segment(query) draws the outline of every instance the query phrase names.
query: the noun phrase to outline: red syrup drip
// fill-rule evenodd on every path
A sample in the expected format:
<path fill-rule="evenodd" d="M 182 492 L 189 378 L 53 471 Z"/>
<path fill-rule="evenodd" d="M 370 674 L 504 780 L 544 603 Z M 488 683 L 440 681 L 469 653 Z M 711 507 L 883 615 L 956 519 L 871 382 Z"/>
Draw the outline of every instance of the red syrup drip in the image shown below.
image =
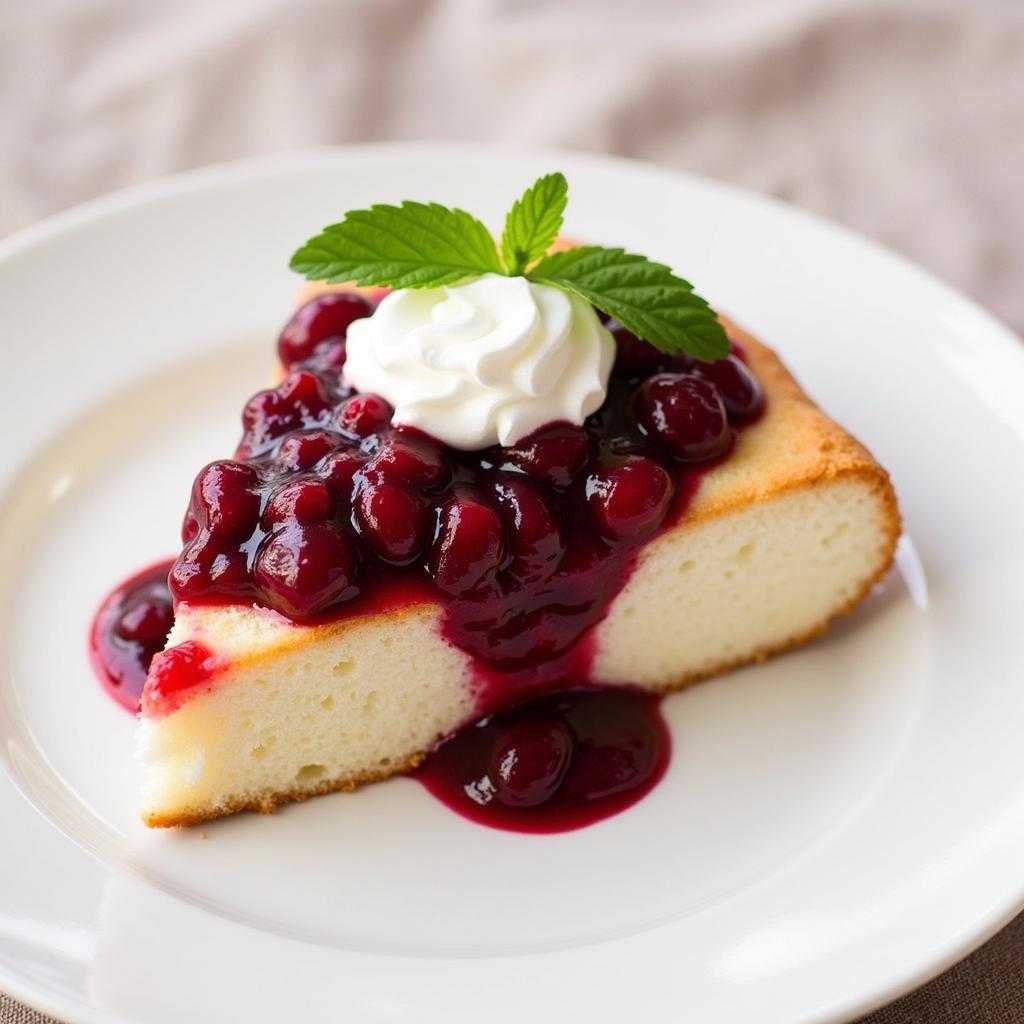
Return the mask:
<path fill-rule="evenodd" d="M 444 636 L 473 659 L 478 721 L 441 740 L 415 776 L 432 794 L 458 813 L 488 826 L 524 832 L 555 832 L 579 828 L 616 813 L 640 799 L 663 776 L 671 749 L 658 698 L 628 686 L 591 686 L 594 631 L 629 578 L 643 545 L 683 519 L 705 473 L 730 457 L 738 433 L 761 418 L 764 396 L 739 344 L 729 359 L 710 364 L 661 354 L 612 321 L 618 356 L 605 403 L 582 427 L 553 423 L 511 447 L 465 453 L 391 422 L 391 408 L 378 396 L 356 394 L 342 383 L 347 324 L 373 308 L 360 298 L 323 297 L 300 309 L 280 337 L 279 354 L 288 374 L 278 387 L 253 396 L 243 414 L 244 436 L 235 457 L 207 466 L 197 477 L 182 532 L 185 548 L 171 568 L 170 595 L 189 604 L 250 604 L 307 626 L 391 610 L 424 601 L 441 605 Z M 129 639 L 120 626 L 139 601 L 170 610 L 164 565 L 129 580 L 105 601 L 92 628 L 94 659 L 106 687 L 124 706 L 136 711 L 149 662 L 164 643 Z M 204 646 L 191 641 L 155 659 L 145 709 L 150 716 L 171 713 L 196 688 L 210 683 L 222 666 Z"/>
<path fill-rule="evenodd" d="M 149 718 L 162 717 L 176 710 L 189 699 L 192 691 L 209 684 L 227 663 L 203 644 L 194 640 L 188 640 L 155 655 L 150 666 L 148 684 L 142 697 L 142 709 Z"/>
<path fill-rule="evenodd" d="M 430 793 L 455 812 L 475 822 L 495 828 L 528 833 L 555 833 L 581 828 L 618 813 L 640 800 L 662 778 L 669 761 L 671 746 L 668 730 L 660 711 L 660 697 L 627 688 L 597 688 L 587 687 L 546 694 L 501 712 L 460 731 L 439 745 L 414 776 Z"/>
<path fill-rule="evenodd" d="M 89 635 L 89 649 L 92 663 L 103 686 L 116 701 L 133 713 L 138 712 L 143 689 L 151 661 L 164 645 L 173 620 L 173 609 L 167 579 L 173 561 L 164 561 L 140 571 L 116 587 L 105 597 L 94 616 Z"/>
<path fill-rule="evenodd" d="M 140 571 L 113 589 L 102 602 L 94 617 L 89 636 L 90 656 L 96 673 L 107 692 L 122 706 L 135 714 L 144 702 L 147 715 L 157 718 L 170 712 L 182 704 L 190 691 L 210 681 L 224 666 L 224 662 L 202 644 L 191 640 L 165 651 L 164 646 L 173 621 L 173 602 L 167 580 L 172 561 L 165 561 Z M 143 691 L 149 674 L 153 681 L 143 703 Z"/>

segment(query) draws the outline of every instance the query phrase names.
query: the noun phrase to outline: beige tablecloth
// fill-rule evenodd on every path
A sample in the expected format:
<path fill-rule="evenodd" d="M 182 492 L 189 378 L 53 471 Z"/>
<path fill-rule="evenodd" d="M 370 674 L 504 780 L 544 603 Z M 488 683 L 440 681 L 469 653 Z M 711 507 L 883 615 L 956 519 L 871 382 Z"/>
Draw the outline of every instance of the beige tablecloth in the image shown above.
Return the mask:
<path fill-rule="evenodd" d="M 178 169 L 244 156 L 349 140 L 448 138 L 582 147 L 644 157 L 741 183 L 827 214 L 901 250 L 961 287 L 1020 330 L 1024 322 L 1024 0 L 528 0 L 0 0 L 0 236 L 89 197 Z M 873 1018 L 878 1021 L 963 1022 L 1024 1021 L 1024 925 L 1019 921 L 983 951 L 918 994 Z M 0 1024 L 36 1020 L 0 997 Z"/>

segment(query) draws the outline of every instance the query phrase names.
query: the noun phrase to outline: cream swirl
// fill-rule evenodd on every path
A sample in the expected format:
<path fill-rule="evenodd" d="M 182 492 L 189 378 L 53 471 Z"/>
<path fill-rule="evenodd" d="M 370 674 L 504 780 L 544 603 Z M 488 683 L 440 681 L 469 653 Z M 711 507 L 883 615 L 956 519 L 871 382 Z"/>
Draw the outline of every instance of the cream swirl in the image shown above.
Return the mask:
<path fill-rule="evenodd" d="M 360 391 L 377 393 L 393 404 L 395 423 L 415 427 L 458 449 L 475 450 L 497 443 L 510 446 L 546 423 L 564 420 L 578 425 L 603 402 L 614 357 L 614 341 L 588 302 L 554 287 L 533 283 L 524 278 L 488 274 L 464 284 L 445 288 L 395 291 L 384 298 L 372 316 L 354 321 L 348 329 L 344 382 Z"/>

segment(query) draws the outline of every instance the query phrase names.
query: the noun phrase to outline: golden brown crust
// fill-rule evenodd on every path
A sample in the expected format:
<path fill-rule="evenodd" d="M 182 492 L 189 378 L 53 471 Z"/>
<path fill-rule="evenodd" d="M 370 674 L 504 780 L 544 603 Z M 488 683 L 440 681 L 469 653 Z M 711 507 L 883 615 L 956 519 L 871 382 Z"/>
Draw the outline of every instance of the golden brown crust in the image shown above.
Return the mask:
<path fill-rule="evenodd" d="M 188 827 L 243 811 L 252 811 L 262 814 L 272 814 L 281 806 L 291 803 L 302 802 L 309 798 L 334 792 L 353 792 L 361 785 L 385 780 L 395 775 L 411 772 L 424 760 L 426 752 L 414 755 L 392 769 L 368 773 L 342 779 L 326 780 L 313 787 L 296 788 L 245 799 L 239 799 L 212 807 L 165 814 L 151 813 L 143 815 L 143 821 L 149 828 Z"/>
<path fill-rule="evenodd" d="M 737 448 L 721 469 L 708 473 L 681 523 L 674 529 L 682 530 L 750 504 L 843 479 L 861 479 L 870 487 L 883 511 L 885 536 L 883 562 L 856 597 L 837 615 L 848 613 L 885 574 L 892 564 L 903 521 L 889 473 L 859 441 L 817 407 L 771 348 L 726 318 L 721 318 L 732 337 L 740 341 L 768 398 L 762 419 L 753 427 L 745 431 Z"/>
<path fill-rule="evenodd" d="M 856 439 L 819 409 L 772 350 L 729 320 L 722 318 L 732 336 L 741 342 L 768 398 L 764 415 L 755 426 L 746 430 L 729 460 L 706 476 L 680 529 L 750 503 L 822 482 L 852 476 L 875 482 L 884 498 L 890 532 L 897 538 L 901 528 L 900 515 L 888 473 Z"/>

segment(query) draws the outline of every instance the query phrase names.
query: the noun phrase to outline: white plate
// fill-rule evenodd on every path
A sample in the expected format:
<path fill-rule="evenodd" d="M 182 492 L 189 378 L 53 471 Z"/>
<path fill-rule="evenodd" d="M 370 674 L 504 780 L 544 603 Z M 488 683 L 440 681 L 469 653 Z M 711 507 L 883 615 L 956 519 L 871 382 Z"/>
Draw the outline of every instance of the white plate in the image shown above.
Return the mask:
<path fill-rule="evenodd" d="M 1020 582 L 1024 575 L 1024 350 L 1010 333 L 963 298 L 889 253 L 784 205 L 677 173 L 608 158 L 432 145 L 354 148 L 203 171 L 103 200 L 43 224 L 0 246 L 0 329 L 5 381 L 0 409 L 0 742 L 0 987 L 69 1021 L 125 1022 L 516 1021 L 539 1019 L 784 1022 L 842 1020 L 896 995 L 965 953 L 1016 912 L 1024 895 L 1024 721 Z M 104 590 L 141 564 L 172 552 L 189 481 L 199 465 L 232 449 L 242 400 L 262 382 L 298 283 L 285 264 L 295 244 L 352 206 L 411 197 L 461 204 L 497 226 L 506 206 L 537 174 L 560 167 L 572 183 L 567 230 L 574 236 L 629 246 L 672 263 L 718 305 L 773 343 L 818 400 L 871 447 L 894 475 L 909 528 L 898 573 L 851 619 L 808 648 L 667 700 L 676 751 L 667 779 L 634 809 L 588 830 L 548 837 L 491 832 L 454 816 L 407 779 L 183 833 L 149 832 L 137 822 L 131 720 L 94 684 L 84 651 L 89 616 Z"/>

